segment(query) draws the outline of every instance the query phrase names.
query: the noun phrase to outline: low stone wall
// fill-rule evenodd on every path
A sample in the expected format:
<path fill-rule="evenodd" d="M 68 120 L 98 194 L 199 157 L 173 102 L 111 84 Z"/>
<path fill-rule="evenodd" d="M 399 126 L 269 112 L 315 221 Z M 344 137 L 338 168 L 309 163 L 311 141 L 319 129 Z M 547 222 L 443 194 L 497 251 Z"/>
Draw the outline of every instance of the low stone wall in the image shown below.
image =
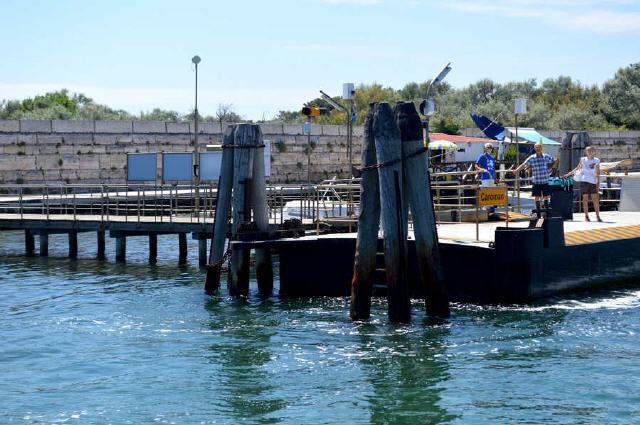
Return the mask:
<path fill-rule="evenodd" d="M 126 153 L 193 152 L 193 123 L 142 121 L 130 121 L 0 120 L 0 183 L 18 183 L 64 182 L 71 183 L 124 183 L 126 178 Z M 302 125 L 293 125 L 268 123 L 260 125 L 265 139 L 271 140 L 271 183 L 305 182 L 307 178 L 307 154 L 308 136 L 304 134 Z M 311 162 L 310 175 L 311 181 L 317 181 L 335 176 L 346 177 L 348 173 L 347 144 L 346 126 L 313 125 L 311 135 Z M 220 144 L 226 124 L 212 123 L 199 123 L 199 151 L 206 151 L 206 144 Z M 355 128 L 354 162 L 359 163 L 360 139 L 363 128 Z"/>
<path fill-rule="evenodd" d="M 62 120 L 0 120 L 0 184 L 56 182 L 79 183 L 124 183 L 126 178 L 126 153 L 193 152 L 193 123 L 146 121 L 84 121 Z M 303 133 L 303 126 L 277 123 L 266 123 L 260 125 L 265 138 L 271 141 L 271 183 L 298 183 L 307 181 L 307 153 L 308 136 Z M 313 125 L 311 135 L 311 153 L 310 181 L 315 182 L 335 176 L 345 178 L 349 176 L 347 149 L 347 130 L 345 126 Z M 613 161 L 629 158 L 640 161 L 640 131 L 596 131 L 588 133 L 602 161 Z M 199 123 L 199 150 L 204 152 L 207 144 L 221 144 L 222 131 L 226 124 L 212 123 Z M 357 126 L 354 130 L 353 160 L 355 165 L 359 165 L 363 128 Z M 562 140 L 566 132 L 555 130 L 540 133 L 555 140 Z M 464 129 L 462 133 L 469 136 L 480 136 L 478 129 Z"/>

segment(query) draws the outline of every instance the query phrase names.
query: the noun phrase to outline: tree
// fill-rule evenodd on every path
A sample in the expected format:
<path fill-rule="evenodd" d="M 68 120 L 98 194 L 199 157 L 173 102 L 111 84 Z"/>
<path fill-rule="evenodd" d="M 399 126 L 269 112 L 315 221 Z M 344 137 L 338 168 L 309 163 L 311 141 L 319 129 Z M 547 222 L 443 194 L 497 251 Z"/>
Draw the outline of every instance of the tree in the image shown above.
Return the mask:
<path fill-rule="evenodd" d="M 215 116 L 215 120 L 221 123 L 226 122 L 237 123 L 243 121 L 243 118 L 235 112 L 233 110 L 233 104 L 226 104 L 220 103 L 217 108 Z"/>
<path fill-rule="evenodd" d="M 622 68 L 617 71 L 613 79 L 606 82 L 603 88 L 603 96 L 604 100 L 603 111 L 606 118 L 611 122 L 616 125 L 635 130 L 640 129 L 640 63 L 636 63 L 624 68 Z"/>

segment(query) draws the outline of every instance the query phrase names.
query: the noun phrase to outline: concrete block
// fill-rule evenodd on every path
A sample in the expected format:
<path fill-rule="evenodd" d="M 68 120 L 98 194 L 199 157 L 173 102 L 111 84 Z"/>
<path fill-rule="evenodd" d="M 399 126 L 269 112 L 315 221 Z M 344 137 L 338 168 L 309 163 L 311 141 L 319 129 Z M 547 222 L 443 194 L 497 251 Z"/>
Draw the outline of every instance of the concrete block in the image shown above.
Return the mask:
<path fill-rule="evenodd" d="M 16 143 L 20 146 L 20 145 L 24 146 L 25 145 L 36 145 L 37 143 L 37 135 L 35 134 L 18 134 Z"/>
<path fill-rule="evenodd" d="M 283 134 L 288 135 L 303 135 L 303 125 L 299 124 L 283 124 Z"/>
<path fill-rule="evenodd" d="M 113 145 L 117 143 L 120 136 L 118 136 L 111 134 L 94 134 L 93 141 L 94 145 Z M 131 138 L 131 136 L 124 136 L 126 137 Z"/>
<path fill-rule="evenodd" d="M 167 133 L 166 123 L 163 121 L 133 121 L 133 133 Z"/>
<path fill-rule="evenodd" d="M 24 133 L 51 133 L 52 129 L 52 124 L 51 120 L 20 120 L 20 131 Z"/>
<path fill-rule="evenodd" d="M 72 120 L 52 120 L 52 131 L 56 133 L 94 133 L 94 121 Z"/>
<path fill-rule="evenodd" d="M 16 132 L 20 131 L 20 124 L 18 120 L 0 120 L 0 132 Z"/>
<path fill-rule="evenodd" d="M 81 156 L 79 159 L 79 169 L 82 170 L 98 170 L 101 168 L 97 157 L 93 156 Z"/>
<path fill-rule="evenodd" d="M 261 123 L 260 126 L 263 135 L 279 135 L 283 134 L 283 124 L 281 123 Z"/>
<path fill-rule="evenodd" d="M 9 170 L 30 170 L 35 168 L 35 156 L 16 155 L 8 158 L 9 160 L 4 169 Z"/>
<path fill-rule="evenodd" d="M 101 121 L 97 120 L 99 121 L 95 121 L 95 133 L 131 133 L 133 130 L 133 121 Z"/>
<path fill-rule="evenodd" d="M 340 126 L 334 125 L 323 125 L 322 128 L 322 133 L 323 135 L 336 136 L 340 135 Z"/>
<path fill-rule="evenodd" d="M 37 144 L 41 146 L 48 145 L 61 145 L 62 143 L 62 136 L 58 134 L 37 134 L 36 136 Z"/>
<path fill-rule="evenodd" d="M 221 128 L 221 124 L 216 122 L 202 122 L 204 123 L 199 123 L 199 133 L 210 134 L 220 134 L 222 133 Z M 224 127 L 225 129 L 228 124 L 224 123 Z"/>
<path fill-rule="evenodd" d="M 363 137 L 364 129 L 364 127 L 362 126 L 355 126 L 353 129 L 353 136 L 355 137 L 359 137 L 359 138 Z"/>
<path fill-rule="evenodd" d="M 24 153 L 25 150 L 23 146 L 12 145 L 8 145 L 3 147 L 3 150 L 4 154 L 9 155 L 16 155 L 20 152 Z"/>
<path fill-rule="evenodd" d="M 178 134 L 187 134 L 191 132 L 190 123 L 188 122 L 167 122 L 166 125 L 167 133 Z M 194 127 L 192 128 L 195 128 L 195 124 Z M 200 122 L 199 125 L 200 127 Z"/>
<path fill-rule="evenodd" d="M 17 134 L 4 134 L 0 133 L 0 146 L 5 145 L 9 145 L 17 143 Z"/>

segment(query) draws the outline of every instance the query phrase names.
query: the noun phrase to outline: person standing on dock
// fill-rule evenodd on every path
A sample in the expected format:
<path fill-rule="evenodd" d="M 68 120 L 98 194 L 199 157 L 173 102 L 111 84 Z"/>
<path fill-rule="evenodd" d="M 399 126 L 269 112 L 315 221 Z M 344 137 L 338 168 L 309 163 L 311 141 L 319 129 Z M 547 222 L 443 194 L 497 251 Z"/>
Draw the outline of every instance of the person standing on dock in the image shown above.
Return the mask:
<path fill-rule="evenodd" d="M 480 176 L 481 182 L 481 187 L 490 187 L 494 186 L 495 181 L 496 177 L 495 170 L 495 158 L 492 154 L 493 150 L 493 145 L 490 143 L 486 143 L 484 146 L 484 153 L 478 157 L 475 166 L 476 170 L 483 172 Z"/>
<path fill-rule="evenodd" d="M 536 206 L 536 214 L 537 218 L 541 218 L 541 214 L 542 204 L 547 211 L 549 207 L 549 201 L 551 192 L 548 184 L 551 166 L 555 163 L 554 158 L 543 152 L 543 147 L 541 143 L 536 143 L 534 146 L 535 153 L 527 158 L 521 165 L 513 170 L 513 173 L 516 174 L 526 167 L 530 167 L 533 171 L 532 184 L 533 182 L 532 193 L 534 197 Z"/>
<path fill-rule="evenodd" d="M 593 146 L 588 146 L 585 150 L 586 156 L 582 157 L 577 167 L 564 176 L 565 178 L 572 175 L 576 174 L 576 179 L 580 184 L 580 190 L 582 194 L 583 209 L 585 216 L 585 221 L 590 221 L 589 214 L 589 197 L 592 201 L 596 215 L 597 221 L 601 222 L 599 207 L 600 166 L 600 159 L 594 156 L 595 152 Z"/>

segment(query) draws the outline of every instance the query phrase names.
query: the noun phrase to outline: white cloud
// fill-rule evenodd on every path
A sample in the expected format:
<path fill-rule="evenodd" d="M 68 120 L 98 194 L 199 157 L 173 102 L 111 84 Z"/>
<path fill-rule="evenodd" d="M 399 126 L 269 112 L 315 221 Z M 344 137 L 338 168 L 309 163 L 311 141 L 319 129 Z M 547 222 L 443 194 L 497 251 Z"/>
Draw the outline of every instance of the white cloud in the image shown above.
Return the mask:
<path fill-rule="evenodd" d="M 640 12 L 629 10 L 628 6 L 638 3 L 630 0 L 494 0 L 490 1 L 482 0 L 471 1 L 467 0 L 458 1 L 454 0 L 446 3 L 445 7 L 468 13 L 495 14 L 507 17 L 535 19 L 553 26 L 578 30 L 587 32 L 606 33 L 640 32 Z"/>

